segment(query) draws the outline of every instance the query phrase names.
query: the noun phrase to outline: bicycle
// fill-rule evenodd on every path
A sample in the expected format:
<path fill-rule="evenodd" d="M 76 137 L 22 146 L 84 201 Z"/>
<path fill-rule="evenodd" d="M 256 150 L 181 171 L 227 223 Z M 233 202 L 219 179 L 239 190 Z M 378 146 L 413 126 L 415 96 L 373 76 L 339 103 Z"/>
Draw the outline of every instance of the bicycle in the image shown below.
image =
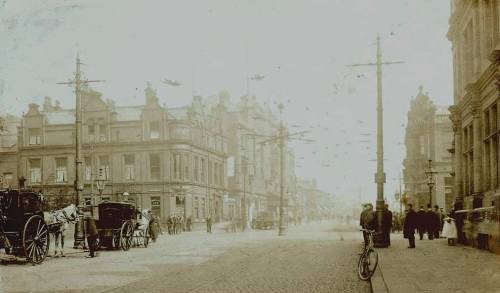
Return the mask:
<path fill-rule="evenodd" d="M 374 246 L 373 237 L 376 234 L 374 230 L 363 229 L 359 231 L 367 232 L 368 236 L 368 244 L 364 246 L 358 262 L 358 275 L 361 280 L 366 281 L 370 279 L 373 275 L 377 267 L 378 263 L 378 253 L 374 250 Z"/>

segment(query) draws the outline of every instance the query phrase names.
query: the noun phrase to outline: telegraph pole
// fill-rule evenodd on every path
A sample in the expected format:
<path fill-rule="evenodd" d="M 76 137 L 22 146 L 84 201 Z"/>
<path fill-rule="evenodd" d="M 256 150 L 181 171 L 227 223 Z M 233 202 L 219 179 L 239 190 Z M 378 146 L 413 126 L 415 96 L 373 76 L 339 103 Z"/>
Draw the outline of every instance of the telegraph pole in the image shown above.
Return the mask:
<path fill-rule="evenodd" d="M 286 235 L 286 231 L 287 227 L 286 223 L 287 219 L 287 200 L 285 197 L 285 168 L 286 166 L 285 161 L 286 159 L 285 154 L 286 150 L 286 146 L 285 142 L 289 140 L 293 140 L 309 142 L 314 142 L 314 140 L 292 137 L 298 135 L 303 135 L 309 131 L 304 131 L 288 134 L 283 124 L 282 113 L 284 109 L 284 106 L 281 102 L 278 107 L 280 114 L 280 123 L 278 132 L 278 136 L 273 136 L 266 140 L 259 142 L 260 145 L 264 144 L 274 142 L 278 144 L 280 155 L 279 153 L 280 161 L 280 196 L 279 219 L 279 227 L 278 236 L 282 236 Z"/>
<path fill-rule="evenodd" d="M 278 235 L 283 236 L 286 234 L 285 217 L 286 210 L 284 204 L 284 192 L 285 170 L 285 156 L 284 154 L 285 150 L 285 146 L 283 126 L 283 122 L 282 117 L 280 117 L 279 136 L 280 161 L 280 205 L 279 226 L 279 230 Z M 283 104 L 279 105 L 280 116 L 281 116 L 284 108 Z"/>
<path fill-rule="evenodd" d="M 382 232 L 382 214 L 385 207 L 384 194 L 384 184 L 386 181 L 386 175 L 384 171 L 384 166 L 383 161 L 384 157 L 383 153 L 383 110 L 382 87 L 382 66 L 387 65 L 405 63 L 401 61 L 393 62 L 383 62 L 382 58 L 380 36 L 377 36 L 377 50 L 376 63 L 356 64 L 349 65 L 349 67 L 370 66 L 376 66 L 377 78 L 377 172 L 375 176 L 375 181 L 377 185 L 376 216 L 377 214 L 377 232 Z M 388 243 L 381 233 L 375 236 L 374 241 L 376 247 L 388 247 Z"/>
<path fill-rule="evenodd" d="M 90 83 L 99 82 L 104 82 L 100 80 L 92 80 L 82 79 L 82 74 L 80 68 L 82 64 L 80 60 L 79 54 L 77 54 L 76 63 L 76 69 L 74 79 L 67 82 L 62 82 L 57 84 L 63 84 L 71 86 L 74 86 L 76 99 L 75 114 L 75 141 L 76 145 L 75 154 L 75 179 L 74 183 L 75 193 L 75 205 L 79 206 L 81 201 L 80 192 L 83 191 L 82 176 L 82 158 L 81 154 L 82 144 L 82 139 L 81 135 L 82 131 L 82 99 L 81 95 L 82 87 Z M 83 232 L 83 221 L 78 221 L 75 225 L 74 247 L 78 247 L 80 245 L 84 245 L 85 242 Z"/>

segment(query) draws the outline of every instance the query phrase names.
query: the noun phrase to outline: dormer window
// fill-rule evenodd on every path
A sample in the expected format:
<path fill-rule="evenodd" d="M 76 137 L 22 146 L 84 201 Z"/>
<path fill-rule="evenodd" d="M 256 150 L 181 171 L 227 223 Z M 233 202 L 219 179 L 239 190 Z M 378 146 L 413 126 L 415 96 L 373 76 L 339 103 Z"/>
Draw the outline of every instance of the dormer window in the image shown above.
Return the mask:
<path fill-rule="evenodd" d="M 41 143 L 41 129 L 39 128 L 31 128 L 28 130 L 29 136 L 29 145 L 40 145 Z"/>
<path fill-rule="evenodd" d="M 149 123 L 149 129 L 150 139 L 159 139 L 160 137 L 160 126 L 158 121 L 153 121 Z"/>

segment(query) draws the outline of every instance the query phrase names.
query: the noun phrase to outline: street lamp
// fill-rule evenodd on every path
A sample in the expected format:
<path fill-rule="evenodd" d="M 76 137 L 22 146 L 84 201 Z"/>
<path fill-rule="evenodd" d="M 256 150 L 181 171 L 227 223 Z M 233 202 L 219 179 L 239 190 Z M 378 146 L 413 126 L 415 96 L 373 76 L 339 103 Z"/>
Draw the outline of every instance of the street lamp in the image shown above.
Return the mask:
<path fill-rule="evenodd" d="M 432 161 L 430 158 L 428 161 L 428 167 L 425 173 L 427 177 L 427 184 L 429 188 L 429 204 L 432 208 L 432 190 L 435 185 L 435 182 L 434 175 L 437 173 L 432 166 Z"/>

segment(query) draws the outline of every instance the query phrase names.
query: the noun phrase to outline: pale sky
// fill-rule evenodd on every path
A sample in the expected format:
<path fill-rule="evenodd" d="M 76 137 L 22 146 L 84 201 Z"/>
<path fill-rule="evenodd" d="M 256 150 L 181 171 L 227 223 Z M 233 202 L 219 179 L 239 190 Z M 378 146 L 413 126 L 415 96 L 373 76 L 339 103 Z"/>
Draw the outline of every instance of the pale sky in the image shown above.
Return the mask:
<path fill-rule="evenodd" d="M 117 105 L 140 104 L 144 101 L 144 87 L 149 80 L 167 107 L 183 105 L 191 101 L 192 94 L 211 96 L 226 88 L 234 101 L 246 93 L 246 75 L 263 74 L 264 80 L 250 83 L 250 93 L 275 108 L 277 100 L 285 103 L 285 118 L 292 129 L 312 131 L 306 136 L 317 141 L 313 144 L 293 143 L 297 156 L 297 172 L 299 176 L 316 178 L 321 188 L 346 199 L 376 200 L 376 187 L 374 181 L 376 149 L 376 88 L 375 67 L 351 69 L 348 64 L 375 61 L 375 40 L 378 32 L 382 39 L 383 58 L 389 61 L 405 61 L 404 64 L 385 67 L 383 77 L 385 128 L 385 168 L 387 175 L 386 198 L 392 201 L 405 154 L 404 129 L 410 98 L 415 95 L 421 84 L 439 106 L 452 104 L 452 79 L 451 46 L 446 37 L 450 6 L 448 0 L 303 0 L 191 1 L 65 0 L 0 0 L 0 114 L 9 113 L 21 115 L 32 102 L 42 103 L 44 95 L 61 101 L 63 107 L 74 107 L 74 97 L 71 88 L 55 84 L 69 79 L 74 71 L 75 55 L 80 53 L 88 79 L 104 79 L 105 83 L 93 86 L 107 98 L 115 99 Z M 178 80 L 183 86 L 169 87 L 161 82 L 165 78 Z"/>

